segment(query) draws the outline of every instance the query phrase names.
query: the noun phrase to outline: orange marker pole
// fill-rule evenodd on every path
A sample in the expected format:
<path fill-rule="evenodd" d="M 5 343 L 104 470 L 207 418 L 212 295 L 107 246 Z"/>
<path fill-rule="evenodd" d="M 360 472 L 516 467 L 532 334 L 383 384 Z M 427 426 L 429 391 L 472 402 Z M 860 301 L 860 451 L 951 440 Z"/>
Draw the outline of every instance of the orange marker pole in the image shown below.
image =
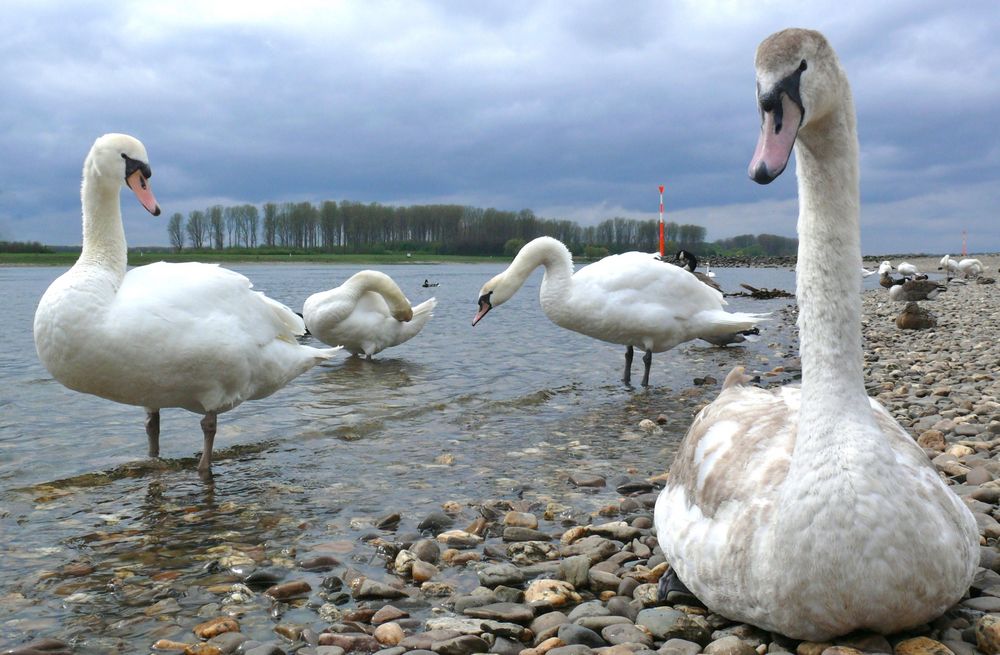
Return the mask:
<path fill-rule="evenodd" d="M 663 201 L 664 185 L 659 185 L 660 200 L 659 209 L 659 252 L 661 257 L 665 257 L 664 221 L 664 206 Z"/>

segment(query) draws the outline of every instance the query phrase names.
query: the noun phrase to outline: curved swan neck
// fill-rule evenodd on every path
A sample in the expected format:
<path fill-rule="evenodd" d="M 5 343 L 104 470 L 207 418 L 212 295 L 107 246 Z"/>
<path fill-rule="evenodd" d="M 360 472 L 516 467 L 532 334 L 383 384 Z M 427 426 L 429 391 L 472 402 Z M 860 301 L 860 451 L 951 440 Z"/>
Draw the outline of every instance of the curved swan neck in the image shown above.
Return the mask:
<path fill-rule="evenodd" d="M 344 285 L 355 299 L 359 298 L 363 293 L 370 291 L 378 294 L 383 297 L 393 313 L 405 312 L 411 309 L 410 303 L 397 284 L 388 276 L 377 271 L 361 271 L 350 278 Z"/>
<path fill-rule="evenodd" d="M 861 329 L 861 303 L 857 273 L 861 265 L 859 216 L 860 208 L 858 145 L 853 103 L 846 79 L 842 79 L 839 108 L 800 132 L 796 145 L 798 188 L 800 207 L 797 279 L 802 377 L 801 433 L 827 437 L 845 411 L 868 415 L 856 409 L 869 403 L 864 389 Z"/>
<path fill-rule="evenodd" d="M 83 239 L 81 253 L 77 265 L 94 265 L 114 273 L 120 278 L 124 276 L 127 265 L 127 246 L 122 221 L 120 201 L 120 185 L 99 177 L 98 173 L 91 174 L 85 166 L 81 191 L 83 214 Z"/>
<path fill-rule="evenodd" d="M 544 275 L 540 290 L 540 299 L 544 310 L 547 304 L 561 300 L 570 284 L 573 272 L 572 258 L 567 248 L 558 240 L 545 237 L 540 237 L 526 244 L 519 252 L 505 273 L 509 283 L 515 285 L 515 288 L 520 288 L 535 269 L 540 266 L 544 266 Z"/>

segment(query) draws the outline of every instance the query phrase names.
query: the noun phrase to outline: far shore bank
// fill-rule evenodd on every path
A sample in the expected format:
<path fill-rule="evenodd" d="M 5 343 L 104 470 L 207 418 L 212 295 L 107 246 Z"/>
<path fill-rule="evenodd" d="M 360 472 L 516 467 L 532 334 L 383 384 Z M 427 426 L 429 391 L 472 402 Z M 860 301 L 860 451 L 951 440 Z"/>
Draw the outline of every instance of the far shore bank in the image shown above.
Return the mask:
<path fill-rule="evenodd" d="M 135 266 L 161 261 L 172 262 L 198 262 L 223 264 L 252 263 L 300 264 L 304 263 L 374 265 L 466 263 L 508 263 L 512 258 L 502 256 L 450 255 L 418 253 L 374 253 L 362 254 L 314 253 L 290 253 L 216 252 L 208 251 L 174 253 L 170 252 L 146 252 L 136 249 L 129 252 L 128 265 Z M 758 267 L 763 268 L 794 268 L 797 258 L 793 256 L 734 256 L 716 257 L 706 256 L 699 261 L 700 268 Z M 66 251 L 49 253 L 0 253 L 0 266 L 70 266 L 80 257 L 78 252 Z M 864 255 L 862 265 L 873 270 L 882 261 L 887 260 L 896 265 L 904 260 L 914 264 L 922 271 L 935 273 L 942 255 L 911 254 Z M 964 256 L 953 254 L 952 258 L 974 257 L 980 259 L 995 273 L 1000 262 L 1000 253 L 975 253 Z M 582 257 L 573 257 L 577 264 L 586 264 L 596 260 Z"/>

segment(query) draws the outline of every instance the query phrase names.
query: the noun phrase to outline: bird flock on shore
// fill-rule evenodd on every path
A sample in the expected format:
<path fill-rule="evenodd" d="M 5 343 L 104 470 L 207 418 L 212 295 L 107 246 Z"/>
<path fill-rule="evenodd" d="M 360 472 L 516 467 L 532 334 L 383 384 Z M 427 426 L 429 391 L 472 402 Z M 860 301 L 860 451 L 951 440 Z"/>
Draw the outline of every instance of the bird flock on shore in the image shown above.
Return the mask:
<path fill-rule="evenodd" d="M 861 269 L 859 169 L 855 110 L 847 77 L 827 40 L 818 32 L 790 28 L 767 37 L 757 49 L 755 64 L 761 131 L 748 171 L 752 180 L 765 185 L 782 174 L 794 148 L 798 161 L 800 211 L 797 280 L 802 385 L 767 389 L 752 385 L 740 366 L 729 374 L 718 397 L 698 413 L 681 444 L 654 510 L 657 535 L 670 569 L 662 588 L 688 590 L 713 612 L 792 637 L 819 641 L 860 629 L 889 634 L 931 621 L 963 597 L 977 568 L 979 535 L 972 513 L 939 477 L 911 436 L 864 389 L 858 273 Z M 389 275 L 361 270 L 338 287 L 306 298 L 302 315 L 256 291 L 246 277 L 216 265 L 159 263 L 128 270 L 118 191 L 125 185 L 154 216 L 160 211 L 150 187 L 151 169 L 145 146 L 130 135 L 110 134 L 97 138 L 82 167 L 83 246 L 79 261 L 47 289 L 36 310 L 33 335 L 40 360 L 55 379 L 70 389 L 145 408 L 148 456 L 159 457 L 159 411 L 174 406 L 202 415 L 203 449 L 197 471 L 209 479 L 218 414 L 277 391 L 303 372 L 344 350 L 367 358 L 416 336 L 432 316 L 435 298 L 413 306 Z M 626 347 L 623 380 L 630 384 L 634 349 L 643 351 L 643 386 L 648 385 L 652 356 L 696 338 L 723 345 L 753 335 L 767 315 L 726 311 L 724 297 L 711 278 L 699 274 L 695 255 L 679 252 L 674 266 L 652 253 L 630 252 L 608 257 L 575 271 L 569 250 L 556 239 L 540 237 L 524 245 L 507 269 L 482 285 L 472 326 L 512 297 L 536 268 L 545 268 L 538 299 L 545 315 L 560 327 Z M 892 301 L 915 302 L 934 298 L 946 285 L 927 279 L 912 264 L 883 262 L 878 274 Z M 947 277 L 973 278 L 985 270 L 979 260 L 946 257 L 940 263 Z M 314 348 L 297 341 L 307 331 L 330 347 Z"/>

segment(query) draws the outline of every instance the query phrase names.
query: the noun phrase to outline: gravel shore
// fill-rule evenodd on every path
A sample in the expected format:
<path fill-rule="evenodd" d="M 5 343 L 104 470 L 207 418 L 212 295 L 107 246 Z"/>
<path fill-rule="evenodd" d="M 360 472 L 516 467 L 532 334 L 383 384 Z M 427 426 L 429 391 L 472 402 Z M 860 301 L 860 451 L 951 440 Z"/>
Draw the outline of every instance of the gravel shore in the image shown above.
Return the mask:
<path fill-rule="evenodd" d="M 798 642 L 714 615 L 689 596 L 658 603 L 655 585 L 667 567 L 658 548 L 651 513 L 670 464 L 663 461 L 661 474 L 647 477 L 628 470 L 613 478 L 565 468 L 566 497 L 546 502 L 485 498 L 473 504 L 441 499 L 441 509 L 415 518 L 392 512 L 373 522 L 359 542 L 227 544 L 210 549 L 199 584 L 181 584 L 168 574 L 117 572 L 112 584 L 122 601 L 144 608 L 131 625 L 143 625 L 154 653 L 273 655 L 342 655 L 352 653 L 464 655 L 485 652 L 513 655 L 566 655 L 646 653 L 665 655 L 760 655 L 784 651 L 805 655 L 856 655 L 861 652 L 905 655 L 1000 654 L 1000 366 L 996 327 L 1000 322 L 1000 285 L 954 282 L 938 299 L 920 304 L 934 314 L 938 326 L 925 330 L 900 330 L 894 320 L 905 304 L 890 302 L 884 289 L 864 293 L 865 372 L 869 393 L 879 399 L 923 447 L 936 468 L 975 513 L 981 532 L 981 567 L 966 599 L 931 624 L 901 635 L 854 634 L 830 644 Z M 6 645 L 8 654 L 113 652 L 110 642 L 77 644 L 58 639 L 40 639 L 30 644 Z M 649 416 L 627 434 L 654 455 L 662 446 L 667 417 Z M 765 387 L 794 376 L 799 361 L 793 351 L 772 371 L 756 371 Z M 52 573 L 70 581 L 94 573 L 83 562 Z M 767 329 L 794 332 L 795 311 L 778 314 Z M 584 514 L 573 507 L 573 497 L 602 498 L 601 510 Z M 708 403 L 717 392 L 720 382 L 709 377 L 693 387 Z M 937 259 L 910 260 L 937 278 Z M 984 257 L 988 277 L 995 277 L 1000 257 Z M 377 563 L 381 574 L 361 573 L 359 563 Z M 0 608 L 16 599 L 0 598 Z"/>

